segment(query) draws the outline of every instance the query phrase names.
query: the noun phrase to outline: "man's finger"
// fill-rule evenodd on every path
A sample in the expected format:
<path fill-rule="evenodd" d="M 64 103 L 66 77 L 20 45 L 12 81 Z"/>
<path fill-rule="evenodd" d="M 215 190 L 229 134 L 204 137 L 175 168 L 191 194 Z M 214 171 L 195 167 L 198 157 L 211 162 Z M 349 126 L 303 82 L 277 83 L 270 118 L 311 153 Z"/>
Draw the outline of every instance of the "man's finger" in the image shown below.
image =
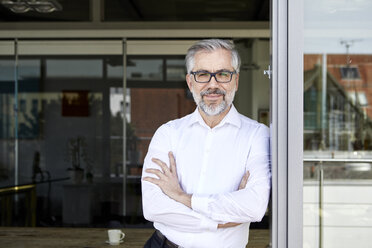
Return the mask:
<path fill-rule="evenodd" d="M 168 153 L 170 164 L 170 171 L 173 172 L 171 173 L 176 172 L 176 162 L 174 156 L 172 152 L 170 152 Z"/>
<path fill-rule="evenodd" d="M 218 224 L 218 228 L 225 228 L 234 227 L 239 225 L 242 223 L 234 223 L 230 222 L 228 223 L 222 224 Z"/>
<path fill-rule="evenodd" d="M 161 168 L 166 175 L 169 171 L 169 170 L 168 166 L 165 164 L 167 163 L 165 163 L 159 159 L 155 158 L 152 158 L 152 161 L 161 167 Z"/>
<path fill-rule="evenodd" d="M 155 178 L 149 177 L 144 177 L 143 180 L 146 181 L 147 181 L 154 184 L 159 185 L 160 180 Z"/>
<path fill-rule="evenodd" d="M 243 189 L 245 188 L 248 181 L 250 174 L 248 170 L 244 175 L 239 186 L 239 190 Z"/>
<path fill-rule="evenodd" d="M 245 175 L 247 179 L 247 182 L 250 176 L 250 172 L 248 170 Z"/>
<path fill-rule="evenodd" d="M 156 169 L 147 169 L 145 170 L 147 173 L 156 174 L 154 175 L 158 176 L 159 179 L 161 179 L 165 178 L 165 176 L 160 170 Z"/>

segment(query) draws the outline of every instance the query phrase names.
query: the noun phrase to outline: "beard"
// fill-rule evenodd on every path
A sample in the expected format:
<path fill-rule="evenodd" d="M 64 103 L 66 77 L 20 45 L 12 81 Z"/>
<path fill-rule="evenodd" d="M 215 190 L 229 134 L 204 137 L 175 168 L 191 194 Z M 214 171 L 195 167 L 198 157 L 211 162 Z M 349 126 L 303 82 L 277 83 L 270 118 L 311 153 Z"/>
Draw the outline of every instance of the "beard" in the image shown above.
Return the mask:
<path fill-rule="evenodd" d="M 235 92 L 236 87 L 235 87 L 228 93 L 225 91 L 218 89 L 212 89 L 210 88 L 201 92 L 200 91 L 200 95 L 196 94 L 193 89 L 192 92 L 194 100 L 197 105 L 205 114 L 209 116 L 213 116 L 218 115 L 222 113 L 228 108 L 230 107 L 234 99 L 236 90 Z M 208 104 L 204 102 L 203 97 L 203 96 L 208 94 L 218 94 L 223 95 L 223 100 L 222 102 L 218 104 L 212 103 L 208 105 Z"/>

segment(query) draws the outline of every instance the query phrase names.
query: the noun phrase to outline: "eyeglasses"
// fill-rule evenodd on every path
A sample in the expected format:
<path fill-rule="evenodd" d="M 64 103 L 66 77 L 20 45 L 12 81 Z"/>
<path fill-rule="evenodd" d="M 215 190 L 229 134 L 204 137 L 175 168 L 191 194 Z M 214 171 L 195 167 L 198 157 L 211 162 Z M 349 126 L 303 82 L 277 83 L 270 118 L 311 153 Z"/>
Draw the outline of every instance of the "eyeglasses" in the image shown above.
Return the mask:
<path fill-rule="evenodd" d="M 233 72 L 225 70 L 221 70 L 223 71 L 220 71 L 213 73 L 206 71 L 202 71 L 190 72 L 194 77 L 195 81 L 199 83 L 209 83 L 212 77 L 214 77 L 217 82 L 220 83 L 229 83 L 232 79 L 233 74 L 237 74 L 236 73 L 234 70 Z"/>

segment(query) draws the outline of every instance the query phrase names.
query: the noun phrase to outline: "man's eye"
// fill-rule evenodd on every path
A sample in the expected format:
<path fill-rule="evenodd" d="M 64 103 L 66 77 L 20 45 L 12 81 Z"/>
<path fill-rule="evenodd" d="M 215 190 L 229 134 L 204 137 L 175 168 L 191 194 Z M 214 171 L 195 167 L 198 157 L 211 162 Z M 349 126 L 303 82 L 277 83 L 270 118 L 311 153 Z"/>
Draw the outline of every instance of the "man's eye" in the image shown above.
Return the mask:
<path fill-rule="evenodd" d="M 218 75 L 220 77 L 228 77 L 230 74 L 227 72 L 219 72 Z"/>
<path fill-rule="evenodd" d="M 207 73 L 198 73 L 197 76 L 200 77 L 207 77 L 210 75 Z"/>

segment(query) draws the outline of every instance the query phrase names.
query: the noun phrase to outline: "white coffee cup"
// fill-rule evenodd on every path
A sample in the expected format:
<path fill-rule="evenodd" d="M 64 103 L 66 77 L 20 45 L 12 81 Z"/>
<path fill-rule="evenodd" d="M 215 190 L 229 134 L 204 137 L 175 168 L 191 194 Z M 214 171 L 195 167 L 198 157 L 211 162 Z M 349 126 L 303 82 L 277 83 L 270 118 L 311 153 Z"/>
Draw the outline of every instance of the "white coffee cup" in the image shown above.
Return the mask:
<path fill-rule="evenodd" d="M 110 229 L 112 230 L 108 230 L 109 244 L 112 245 L 117 245 L 121 243 L 125 236 L 125 233 L 118 229 Z"/>

